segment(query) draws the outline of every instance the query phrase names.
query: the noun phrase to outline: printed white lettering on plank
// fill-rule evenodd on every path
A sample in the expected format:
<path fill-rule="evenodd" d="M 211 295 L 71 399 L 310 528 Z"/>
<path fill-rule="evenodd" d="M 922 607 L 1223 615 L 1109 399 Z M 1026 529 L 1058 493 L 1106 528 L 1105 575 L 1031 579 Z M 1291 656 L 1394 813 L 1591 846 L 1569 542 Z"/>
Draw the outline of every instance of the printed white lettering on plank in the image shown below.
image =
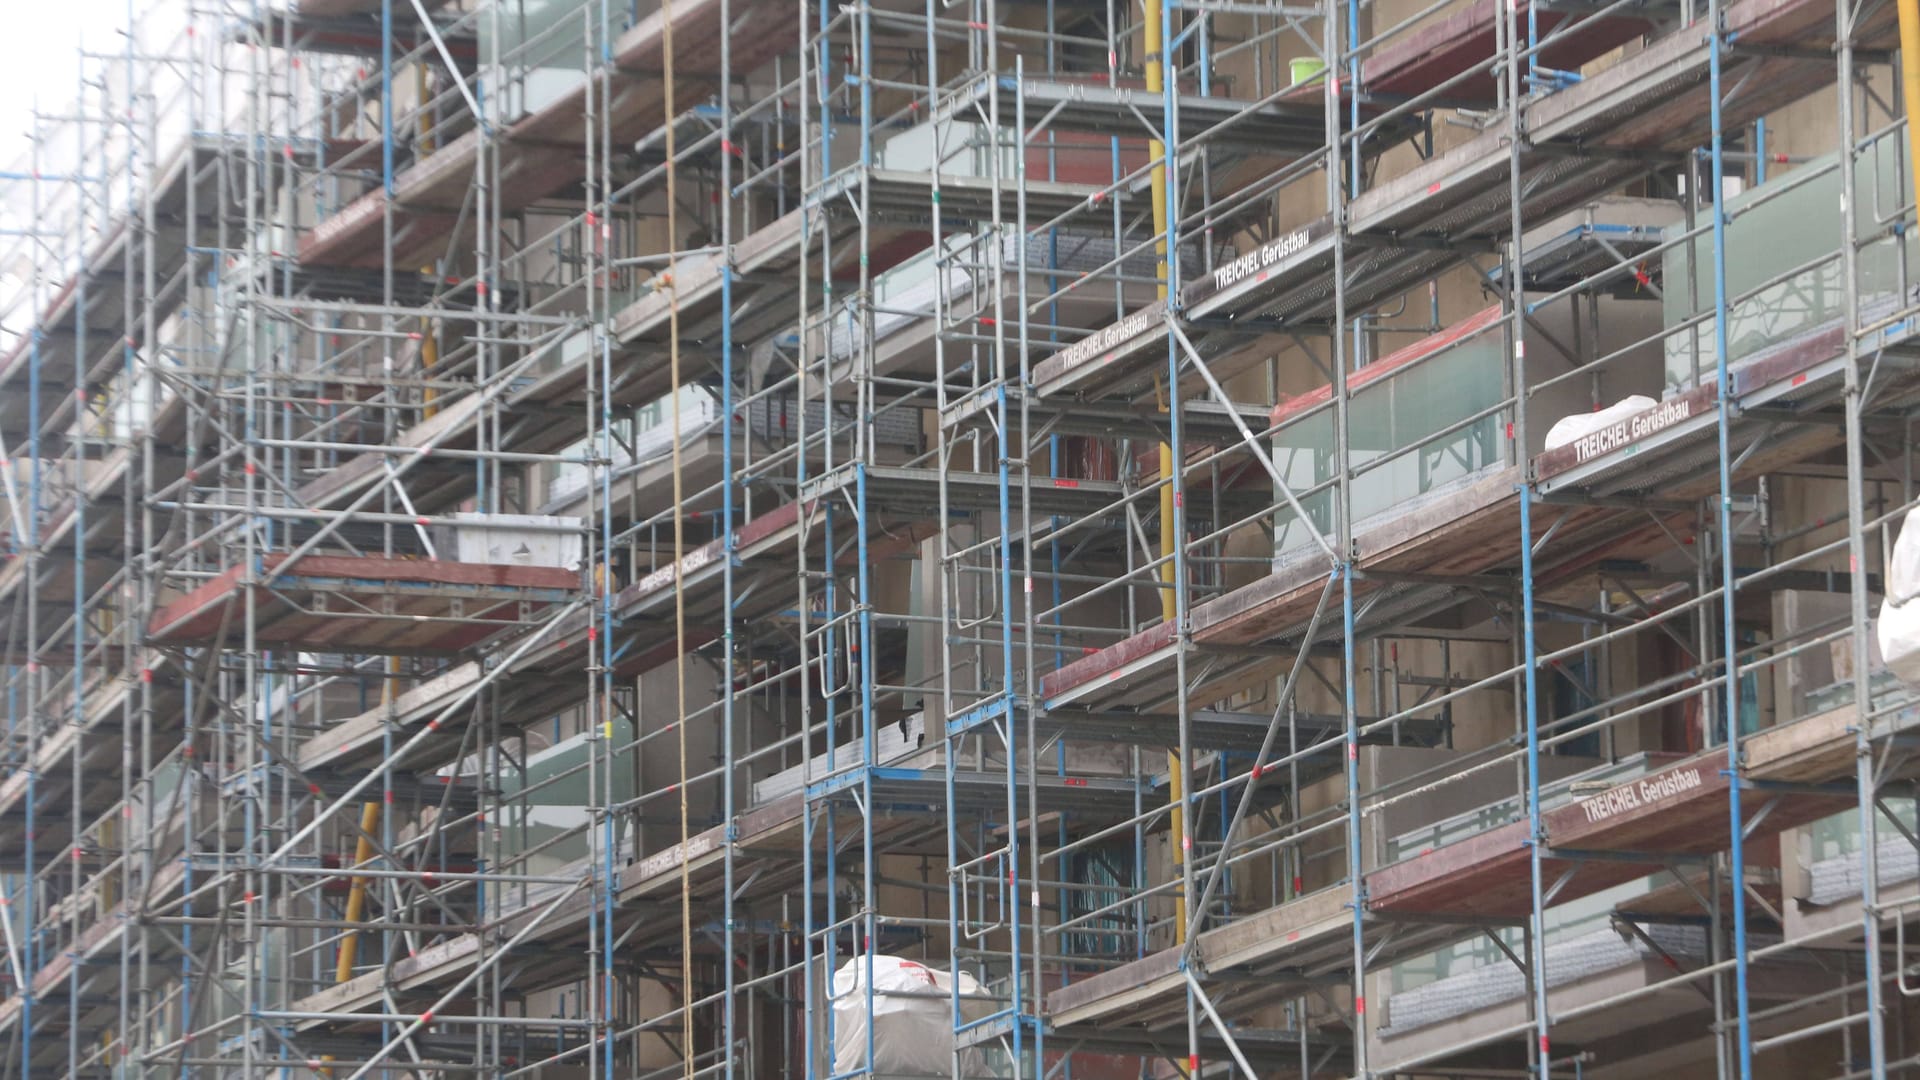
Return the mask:
<path fill-rule="evenodd" d="M 1162 319 L 1163 308 L 1156 304 L 1143 309 L 1081 339 L 1060 353 L 1063 370 L 1070 370 L 1099 355 L 1153 329 Z"/>
<path fill-rule="evenodd" d="M 713 561 L 716 553 L 714 544 L 711 543 L 685 555 L 680 562 L 680 572 L 683 577 L 688 576 Z M 674 579 L 675 567 L 670 564 L 645 576 L 639 583 L 638 592 L 643 594 L 671 584 Z"/>
<path fill-rule="evenodd" d="M 1620 785 L 1582 801 L 1580 805 L 1589 823 L 1598 823 L 1619 815 L 1699 788 L 1703 782 L 1699 767 L 1688 767 Z"/>
<path fill-rule="evenodd" d="M 1692 401 L 1676 398 L 1663 403 L 1655 409 L 1622 420 L 1584 436 L 1574 442 L 1577 463 L 1583 463 L 1593 458 L 1616 450 L 1688 419 L 1692 413 Z"/>
<path fill-rule="evenodd" d="M 1309 241 L 1309 231 L 1303 228 L 1253 250 L 1215 269 L 1212 275 L 1215 291 L 1224 290 L 1262 270 L 1268 268 L 1306 248 Z"/>

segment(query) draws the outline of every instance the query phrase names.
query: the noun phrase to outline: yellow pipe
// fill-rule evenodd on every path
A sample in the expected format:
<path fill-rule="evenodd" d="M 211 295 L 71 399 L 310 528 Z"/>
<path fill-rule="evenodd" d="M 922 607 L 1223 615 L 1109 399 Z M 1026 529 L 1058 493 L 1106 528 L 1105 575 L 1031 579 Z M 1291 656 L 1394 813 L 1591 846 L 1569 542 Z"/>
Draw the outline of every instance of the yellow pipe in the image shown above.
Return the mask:
<path fill-rule="evenodd" d="M 380 803 L 370 801 L 363 803 L 359 838 L 357 842 L 353 865 L 356 869 L 373 860 L 375 853 L 372 836 L 380 821 Z M 344 983 L 350 980 L 357 956 L 358 929 L 349 929 L 343 937 L 336 965 L 336 983 Z M 357 923 L 363 918 L 369 879 L 362 876 L 352 879 L 345 916 L 347 924 Z M 384 681 L 381 694 L 383 706 L 392 704 L 395 682 L 390 678 Z M 400 666 L 398 657 L 389 657 L 385 668 L 390 675 L 399 673 Z"/>
<path fill-rule="evenodd" d="M 1903 103 L 1909 126 L 1908 135 L 1910 162 L 1910 177 L 1916 200 L 1916 206 L 1920 206 L 1920 140 L 1912 128 L 1920 114 L 1920 0 L 1897 0 L 1897 9 L 1901 56 Z M 1851 133 L 1843 133 L 1843 138 L 1851 138 Z"/>
<path fill-rule="evenodd" d="M 438 361 L 437 334 L 433 319 L 421 319 L 422 347 L 422 369 L 424 377 L 431 378 Z M 437 391 L 430 386 L 425 389 L 423 397 L 427 404 L 423 414 L 429 419 L 438 413 L 437 405 L 431 404 L 437 399 Z"/>
<path fill-rule="evenodd" d="M 363 804 L 360 826 L 362 833 L 357 843 L 354 861 L 354 867 L 364 866 L 374 858 L 375 853 L 371 835 L 379 823 L 381 807 L 380 803 L 370 801 Z M 357 956 L 358 929 L 349 929 L 341 941 L 336 967 L 336 983 L 345 983 L 351 979 Z M 362 875 L 353 879 L 346 907 L 345 920 L 350 924 L 359 922 L 363 916 L 370 879 Z"/>
<path fill-rule="evenodd" d="M 1171 480 L 1175 467 L 1172 445 L 1164 442 L 1159 445 L 1159 467 L 1162 484 L 1159 501 L 1159 557 L 1169 560 L 1160 565 L 1162 622 L 1173 623 L 1177 617 L 1175 565 L 1170 558 L 1178 542 L 1175 527 L 1175 499 Z M 1148 159 L 1159 162 L 1150 173 L 1151 206 L 1157 238 L 1155 243 L 1157 296 L 1164 300 L 1168 295 L 1168 242 L 1169 225 L 1166 148 L 1163 142 L 1155 138 L 1148 143 Z M 1162 28 L 1160 0 L 1144 0 L 1145 84 L 1148 95 L 1160 94 L 1164 88 L 1161 54 Z M 1168 751 L 1170 815 L 1174 868 L 1181 871 L 1185 864 L 1184 769 L 1178 752 Z M 1187 899 L 1182 891 L 1176 891 L 1175 926 L 1176 944 L 1186 943 Z M 1160 395 L 1162 411 L 1168 410 L 1170 402 L 1163 384 Z"/>
<path fill-rule="evenodd" d="M 433 151 L 433 121 L 430 111 L 424 107 L 428 99 L 427 66 L 423 63 L 415 65 L 415 78 L 416 96 L 419 107 L 417 140 L 419 153 L 423 156 Z M 438 361 L 437 334 L 433 319 L 421 319 L 422 347 L 422 375 L 430 379 Z M 429 403 L 424 411 L 426 417 L 431 418 L 438 412 L 437 407 L 431 404 L 438 397 L 433 387 L 427 387 L 423 395 L 424 401 Z M 433 274 L 433 267 L 429 266 L 421 269 L 422 274 Z"/>

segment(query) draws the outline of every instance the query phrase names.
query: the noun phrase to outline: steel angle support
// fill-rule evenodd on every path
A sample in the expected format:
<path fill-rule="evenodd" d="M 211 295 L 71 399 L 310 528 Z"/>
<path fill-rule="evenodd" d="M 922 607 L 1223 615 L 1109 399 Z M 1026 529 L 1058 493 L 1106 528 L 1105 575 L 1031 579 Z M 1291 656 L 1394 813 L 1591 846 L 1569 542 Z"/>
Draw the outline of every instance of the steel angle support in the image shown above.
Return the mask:
<path fill-rule="evenodd" d="M 1483 935 L 1512 963 L 1515 969 L 1523 975 L 1527 974 L 1528 966 L 1507 944 L 1501 937 L 1494 928 L 1489 927 L 1482 930 Z"/>
<path fill-rule="evenodd" d="M 948 736 L 962 735 L 1010 716 L 1016 711 L 1024 709 L 1024 703 L 1016 697 L 1002 696 L 992 701 L 970 708 L 947 720 L 946 727 Z"/>
<path fill-rule="evenodd" d="M 1217 654 L 1209 654 L 1185 683 L 1183 696 L 1191 698 L 1221 667 L 1221 657 Z M 1183 630 L 1170 646 L 1177 650 L 1183 645 L 1191 646 L 1190 636 Z"/>
<path fill-rule="evenodd" d="M 1657 943 L 1639 926 L 1633 921 L 1615 914 L 1609 921 L 1613 928 L 1622 938 L 1635 940 L 1658 957 L 1678 974 L 1686 972 L 1677 959 Z M 1714 995 L 1696 979 L 1687 979 L 1686 983 L 1702 995 L 1710 1002 L 1714 1002 Z"/>
<path fill-rule="evenodd" d="M 1715 907 L 1711 899 L 1700 891 L 1684 874 L 1672 873 L 1673 878 L 1690 895 L 1694 898 L 1699 905 L 1703 913 L 1701 917 L 1710 919 Z"/>
<path fill-rule="evenodd" d="M 1751 882 L 1742 882 L 1741 888 L 1744 895 L 1764 911 L 1778 924 L 1784 925 L 1785 920 L 1781 912 L 1768 901 Z"/>
<path fill-rule="evenodd" d="M 1537 541 L 1533 542 L 1532 551 L 1537 556 L 1558 532 L 1563 524 L 1571 518 L 1572 510 L 1566 510 L 1561 513 L 1550 525 Z M 1531 488 L 1522 493 L 1522 498 L 1534 498 Z"/>
<path fill-rule="evenodd" d="M 749 600 L 758 590 L 765 578 L 757 577 L 747 583 L 736 596 L 732 606 L 736 611 Z M 734 568 L 741 569 L 745 567 L 745 563 L 738 555 L 736 550 L 730 549 L 726 555 Z"/>
<path fill-rule="evenodd" d="M 1673 532 L 1657 513 L 1648 510 L 1648 517 L 1667 539 L 1674 549 L 1684 557 L 1694 566 L 1698 566 L 1700 557 L 1691 547 Z"/>
<path fill-rule="evenodd" d="M 1761 803 L 1761 812 L 1740 826 L 1740 841 L 1743 845 L 1753 835 L 1753 830 L 1758 827 L 1780 807 L 1780 796 L 1775 796 Z"/>
<path fill-rule="evenodd" d="M 1869 407 L 1882 387 L 1876 385 L 1883 362 L 1887 357 L 1888 347 L 1884 344 L 1874 349 L 1873 357 L 1865 376 L 1861 382 L 1860 403 L 1863 410 Z M 1894 361 L 1896 367 L 1912 370 L 1916 363 L 1909 352 Z M 1883 331 L 1882 341 L 1887 333 Z"/>
<path fill-rule="evenodd" d="M 1023 144 L 1030 147 L 1038 145 L 1036 137 L 1047 131 L 1053 121 L 1067 106 L 1068 102 L 1063 100 L 1056 103 L 1036 122 L 1025 131 L 1017 133 Z"/>
<path fill-rule="evenodd" d="M 1900 834 L 1916 849 L 1920 849 L 1920 838 L 1887 806 L 1885 798 L 1876 795 L 1875 803 L 1885 820 L 1889 821 Z"/>
<path fill-rule="evenodd" d="M 1570 883 L 1581 867 L 1577 862 L 1565 871 L 1543 892 L 1541 902 L 1543 906 L 1552 904 L 1557 895 Z"/>
<path fill-rule="evenodd" d="M 1738 455 L 1729 466 L 1730 471 L 1737 472 L 1744 467 L 1747 461 L 1779 433 L 1784 424 L 1777 421 L 1768 424 Z M 1728 410 L 1730 417 L 1739 414 L 1736 406 L 1730 404 Z"/>
<path fill-rule="evenodd" d="M 1074 1059 L 1074 1054 L 1081 1050 L 1086 1044 L 1086 1039 L 1082 1038 L 1068 1043 L 1064 1051 L 1058 1052 L 1057 1059 L 1052 1065 L 1047 1067 L 1042 1080 L 1054 1080 Z"/>
<path fill-rule="evenodd" d="M 1377 941 L 1367 951 L 1365 955 L 1365 963 L 1370 966 L 1375 962 L 1386 949 L 1399 935 L 1403 924 L 1397 923 L 1389 923 Z M 1487 932 L 1492 936 L 1492 930 Z"/>
<path fill-rule="evenodd" d="M 1136 118 L 1151 140 L 1162 142 L 1163 148 L 1167 145 L 1163 130 L 1145 115 L 1130 99 L 1127 103 L 1127 110 Z M 1141 166 L 1150 172 L 1159 163 L 1150 161 Z M 1169 151 L 1163 149 L 1163 160 Z"/>
<path fill-rule="evenodd" d="M 1682 648 L 1683 652 L 1697 663 L 1701 660 L 1697 646 L 1669 624 L 1673 621 L 1664 619 L 1654 624 L 1656 629 Z M 1657 612 L 1655 606 L 1619 575 L 1607 574 L 1607 578 L 1612 581 L 1614 587 L 1624 592 L 1639 611 L 1647 613 Z"/>

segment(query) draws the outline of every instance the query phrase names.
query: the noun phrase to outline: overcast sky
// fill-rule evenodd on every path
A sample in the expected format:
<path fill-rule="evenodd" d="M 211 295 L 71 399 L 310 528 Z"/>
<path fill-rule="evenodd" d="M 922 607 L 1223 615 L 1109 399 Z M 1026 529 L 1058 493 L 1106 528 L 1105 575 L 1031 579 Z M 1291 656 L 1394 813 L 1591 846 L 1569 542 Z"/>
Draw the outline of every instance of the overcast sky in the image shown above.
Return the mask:
<path fill-rule="evenodd" d="M 125 47 L 121 32 L 127 23 L 127 0 L 39 0 L 13 5 L 5 25 L 5 44 L 0 46 L 0 162 L 15 163 L 24 153 L 36 94 L 42 111 L 62 109 L 74 99 L 78 72 L 78 51 L 83 39 L 88 50 L 107 51 Z M 134 0 L 136 12 L 160 2 L 178 6 L 186 0 Z"/>
<path fill-rule="evenodd" d="M 0 44 L 0 171 L 26 165 L 34 107 L 46 112 L 65 111 L 76 97 L 81 44 L 91 51 L 124 50 L 128 0 L 15 0 L 5 3 L 8 17 Z M 10 348 L 28 317 L 21 305 L 28 274 L 37 263 L 49 277 L 61 272 L 42 255 L 36 255 L 19 232 L 28 225 L 15 201 L 28 197 L 18 185 L 6 185 L 6 201 L 0 209 L 0 309 L 0 348 Z M 185 0 L 136 0 L 135 11 L 161 3 L 184 11 Z"/>

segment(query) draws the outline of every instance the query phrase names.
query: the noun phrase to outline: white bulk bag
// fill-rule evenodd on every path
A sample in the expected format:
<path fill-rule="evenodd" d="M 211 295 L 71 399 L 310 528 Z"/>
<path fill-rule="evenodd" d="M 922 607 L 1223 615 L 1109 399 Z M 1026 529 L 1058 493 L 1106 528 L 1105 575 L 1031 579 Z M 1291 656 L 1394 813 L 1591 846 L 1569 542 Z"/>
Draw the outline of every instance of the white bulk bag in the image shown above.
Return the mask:
<path fill-rule="evenodd" d="M 1876 628 L 1881 655 L 1886 668 L 1910 686 L 1920 686 L 1920 596 L 1912 595 L 1920 591 L 1920 508 L 1908 512 L 1893 547 L 1885 586 L 1886 596 L 1881 605 Z"/>
<path fill-rule="evenodd" d="M 1594 412 L 1572 414 L 1556 422 L 1547 433 L 1543 449 L 1550 451 L 1574 442 L 1591 433 L 1604 429 L 1610 425 L 1656 407 L 1659 403 L 1652 398 L 1641 395 L 1631 395 L 1612 405 Z"/>
<path fill-rule="evenodd" d="M 954 975 L 898 956 L 872 956 L 873 973 L 872 1018 L 874 1046 L 872 1069 L 875 1073 L 945 1077 L 952 1075 L 955 1040 L 951 998 Z M 842 964 L 832 978 L 835 1058 L 834 1072 L 846 1073 L 866 1067 L 868 997 L 864 987 L 868 958 L 858 955 Z M 962 1016 L 968 1021 L 981 1019 L 992 1011 L 992 1003 L 971 975 L 963 971 L 958 974 Z M 976 1050 L 962 1054 L 962 1075 L 978 1075 L 983 1069 Z"/>

